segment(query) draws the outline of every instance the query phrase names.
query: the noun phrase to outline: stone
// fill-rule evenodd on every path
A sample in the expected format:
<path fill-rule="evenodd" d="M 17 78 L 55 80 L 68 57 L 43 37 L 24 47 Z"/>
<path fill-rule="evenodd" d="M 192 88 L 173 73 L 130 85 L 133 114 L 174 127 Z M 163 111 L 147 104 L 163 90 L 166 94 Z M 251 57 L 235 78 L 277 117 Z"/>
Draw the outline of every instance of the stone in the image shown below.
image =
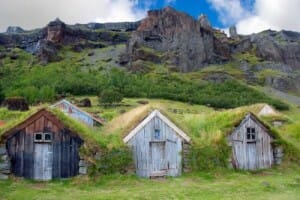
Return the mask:
<path fill-rule="evenodd" d="M 283 124 L 283 122 L 281 121 L 273 121 L 273 125 L 276 127 L 281 127 Z"/>
<path fill-rule="evenodd" d="M 86 175 L 87 173 L 87 167 L 79 167 L 79 174 Z"/>
<path fill-rule="evenodd" d="M 0 173 L 8 175 L 12 172 L 9 170 L 1 170 Z"/>
<path fill-rule="evenodd" d="M 1 156 L 0 159 L 3 161 L 8 161 L 9 159 L 8 155 L 5 154 Z M 0 153 L 0 155 L 1 155 L 1 154 Z"/>
<path fill-rule="evenodd" d="M 4 174 L 1 174 L 0 172 L 0 180 L 7 180 L 9 178 L 8 175 Z"/>
<path fill-rule="evenodd" d="M 4 146 L 0 146 L 0 155 L 6 154 L 7 150 L 6 152 L 6 147 Z"/>
<path fill-rule="evenodd" d="M 10 163 L 8 162 L 2 162 L 4 163 L 0 163 L 0 171 L 7 170 L 11 169 L 10 168 Z"/>
<path fill-rule="evenodd" d="M 237 31 L 236 26 L 231 26 L 229 29 L 229 34 L 231 38 L 238 38 L 238 34 Z"/>
<path fill-rule="evenodd" d="M 88 165 L 85 160 L 80 160 L 78 165 L 80 166 L 78 167 L 84 167 L 88 166 Z"/>

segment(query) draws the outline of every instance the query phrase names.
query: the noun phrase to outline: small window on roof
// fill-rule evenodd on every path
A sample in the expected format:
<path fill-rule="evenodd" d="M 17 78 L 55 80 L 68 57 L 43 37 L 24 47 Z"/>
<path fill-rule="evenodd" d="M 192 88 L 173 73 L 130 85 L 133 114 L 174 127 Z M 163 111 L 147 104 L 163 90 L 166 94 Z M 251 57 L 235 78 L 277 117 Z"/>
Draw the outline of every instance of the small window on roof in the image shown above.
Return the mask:
<path fill-rule="evenodd" d="M 154 139 L 159 140 L 160 138 L 160 129 L 155 129 L 154 134 Z"/>

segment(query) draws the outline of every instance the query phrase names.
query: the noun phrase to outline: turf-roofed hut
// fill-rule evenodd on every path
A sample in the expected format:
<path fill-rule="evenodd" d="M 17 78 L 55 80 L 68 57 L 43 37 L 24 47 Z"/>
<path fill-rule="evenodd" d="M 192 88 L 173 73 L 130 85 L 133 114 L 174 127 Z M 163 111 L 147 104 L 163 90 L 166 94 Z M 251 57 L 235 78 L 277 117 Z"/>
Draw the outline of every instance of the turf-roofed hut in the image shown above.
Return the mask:
<path fill-rule="evenodd" d="M 86 112 L 81 109 L 68 101 L 64 99 L 60 101 L 51 106 L 52 108 L 56 108 L 60 110 L 68 115 L 73 118 L 87 125 L 92 127 L 95 126 L 99 126 L 104 124 L 104 120 L 102 118 L 95 116 L 92 114 Z"/>
<path fill-rule="evenodd" d="M 50 180 L 56 178 L 66 178 L 76 176 L 79 172 L 81 160 L 80 161 L 79 150 L 84 141 L 81 136 L 82 133 L 76 131 L 65 121 L 61 119 L 67 117 L 62 113 L 57 113 L 61 111 L 50 110 L 43 108 L 33 114 L 21 122 L 8 128 L 1 133 L 1 147 L 3 152 L 6 152 L 10 164 L 8 170 L 16 176 L 39 180 Z M 59 114 L 64 117 L 58 117 Z"/>
<path fill-rule="evenodd" d="M 191 140 L 187 135 L 158 110 L 154 110 L 139 123 L 123 140 L 126 143 L 132 148 L 135 164 L 136 172 L 139 177 L 146 177 L 175 176 L 181 175 L 182 169 L 186 158 L 183 153 L 185 149 L 188 149 L 188 146 Z"/>
<path fill-rule="evenodd" d="M 281 149 L 275 148 L 272 144 L 276 138 L 276 134 L 274 134 L 270 127 L 252 113 L 248 113 L 244 118 L 237 123 L 237 126 L 234 131 L 230 134 L 229 139 L 229 143 L 232 148 L 232 158 L 231 162 L 234 168 L 238 169 L 251 170 L 255 170 L 260 169 L 269 168 L 275 163 L 279 164 L 283 155 Z"/>

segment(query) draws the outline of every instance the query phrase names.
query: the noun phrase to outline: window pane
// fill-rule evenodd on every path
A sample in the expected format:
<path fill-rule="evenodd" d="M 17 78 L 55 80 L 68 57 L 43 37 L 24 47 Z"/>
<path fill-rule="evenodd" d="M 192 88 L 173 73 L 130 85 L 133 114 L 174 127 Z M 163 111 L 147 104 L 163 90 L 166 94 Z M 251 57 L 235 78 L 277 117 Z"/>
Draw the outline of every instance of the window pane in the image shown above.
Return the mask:
<path fill-rule="evenodd" d="M 252 139 L 255 140 L 255 134 L 252 134 Z"/>
<path fill-rule="evenodd" d="M 45 140 L 47 141 L 51 141 L 51 134 L 49 133 L 45 133 Z"/>
<path fill-rule="evenodd" d="M 251 131 L 253 133 L 255 133 L 255 128 L 252 128 Z"/>
<path fill-rule="evenodd" d="M 250 140 L 251 138 L 250 134 L 247 134 L 247 139 Z"/>
<path fill-rule="evenodd" d="M 250 133 L 250 130 L 252 129 L 248 128 L 247 129 L 247 133 Z"/>
<path fill-rule="evenodd" d="M 42 134 L 38 133 L 39 134 L 35 134 L 35 140 L 42 140 Z"/>

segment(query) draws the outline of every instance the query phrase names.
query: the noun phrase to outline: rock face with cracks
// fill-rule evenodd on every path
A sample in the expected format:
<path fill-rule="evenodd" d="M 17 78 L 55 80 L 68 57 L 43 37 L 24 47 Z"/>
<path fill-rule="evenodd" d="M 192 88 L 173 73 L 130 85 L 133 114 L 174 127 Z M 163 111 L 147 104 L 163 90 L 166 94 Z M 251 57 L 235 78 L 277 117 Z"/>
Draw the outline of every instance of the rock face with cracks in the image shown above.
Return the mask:
<path fill-rule="evenodd" d="M 131 62 L 141 59 L 137 55 L 137 51 L 143 47 L 151 48 L 158 52 L 162 52 L 163 55 L 161 59 L 171 65 L 176 66 L 179 71 L 186 72 L 191 71 L 211 63 L 217 63 L 225 61 L 230 58 L 229 50 L 216 38 L 214 36 L 210 27 L 206 21 L 202 18 L 198 21 L 194 19 L 190 16 L 175 10 L 169 7 L 159 10 L 149 11 L 147 16 L 141 23 L 136 32 L 133 33 L 128 45 L 128 50 Z"/>

